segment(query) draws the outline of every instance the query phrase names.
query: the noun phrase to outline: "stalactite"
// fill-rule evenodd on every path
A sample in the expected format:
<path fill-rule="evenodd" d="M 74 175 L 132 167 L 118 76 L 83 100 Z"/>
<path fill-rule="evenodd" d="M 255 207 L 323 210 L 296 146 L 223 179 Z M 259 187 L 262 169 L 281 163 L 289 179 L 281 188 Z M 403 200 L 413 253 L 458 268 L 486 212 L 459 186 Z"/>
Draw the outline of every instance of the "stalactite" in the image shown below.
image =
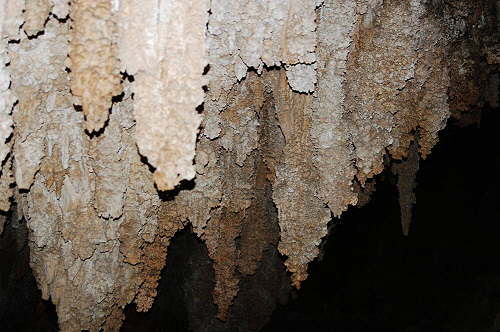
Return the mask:
<path fill-rule="evenodd" d="M 112 0 L 95 1 L 91 0 L 73 0 L 70 14 L 72 24 L 70 32 L 69 64 L 72 95 L 75 97 L 75 104 L 81 105 L 86 119 L 86 129 L 90 132 L 97 132 L 105 125 L 112 102 L 112 97 L 118 95 L 121 91 L 118 61 L 117 57 L 115 13 L 113 13 Z"/>
<path fill-rule="evenodd" d="M 366 24 L 366 19 L 362 19 L 358 23 L 355 39 L 356 43 L 349 57 L 346 85 L 349 92 L 346 103 L 351 125 L 350 131 L 356 152 L 357 179 L 362 183 L 383 170 L 383 158 L 387 149 L 395 159 L 404 156 L 417 128 L 422 138 L 420 142 L 422 155 L 428 154 L 435 141 L 438 131 L 442 129 L 449 115 L 446 92 L 447 82 L 447 74 L 442 53 L 444 45 L 439 44 L 443 37 L 440 32 L 438 23 L 431 17 L 426 16 L 425 5 L 418 1 L 404 2 L 387 1 L 375 8 L 363 8 L 365 18 L 371 9 L 376 11 L 371 14 L 376 17 L 370 25 Z"/>
<path fill-rule="evenodd" d="M 265 251 L 270 246 L 276 246 L 279 240 L 279 231 L 278 218 L 276 208 L 272 199 L 272 190 L 271 181 L 275 178 L 274 158 L 282 149 L 285 143 L 275 116 L 275 106 L 269 90 L 269 86 L 264 87 L 264 96 L 263 103 L 257 115 L 260 123 L 258 128 L 259 132 L 259 146 L 255 152 L 257 154 L 252 159 L 254 166 L 255 177 L 254 178 L 254 196 L 243 222 L 238 247 L 239 251 L 238 264 L 238 269 L 240 273 L 247 276 L 254 275 L 261 265 L 261 261 Z"/>
<path fill-rule="evenodd" d="M 195 110 L 203 101 L 204 94 L 202 88 L 206 83 L 203 74 L 207 62 L 205 53 L 205 33 L 208 16 L 208 1 L 180 1 L 146 1 L 142 2 L 124 1 L 121 8 L 122 15 L 120 40 L 122 61 L 127 72 L 135 77 L 134 90 L 135 95 L 134 112 L 137 123 L 136 136 L 140 152 L 148 158 L 148 162 L 155 168 L 155 182 L 160 190 L 171 190 L 182 180 L 190 180 L 194 178 L 195 172 L 192 162 L 194 157 L 197 131 L 202 118 Z M 137 21 L 128 22 L 128 17 L 137 13 Z M 153 17 L 153 24 L 149 25 L 143 23 Z"/>
<path fill-rule="evenodd" d="M 195 1 L 175 0 L 73 0 L 6 0 L 0 6 L 0 210 L 8 210 L 13 192 L 20 217 L 25 217 L 29 229 L 31 266 L 44 298 L 55 302 L 61 330 L 118 331 L 123 317 L 122 308 L 134 300 L 140 312 L 152 307 L 169 245 L 176 232 L 190 224 L 195 235 L 204 240 L 214 267 L 213 302 L 218 306 L 218 319 L 229 321 L 237 299 L 242 279 L 260 272 L 269 254 L 265 248 L 277 247 L 296 287 L 307 278 L 308 264 L 316 258 L 332 216 L 339 216 L 351 205 L 365 204 L 374 188 L 375 179 L 392 157 L 398 177 L 404 235 L 408 234 L 414 183 L 419 159 L 429 155 L 450 114 L 457 118 L 470 106 L 499 98 L 486 82 L 498 82 L 491 74 L 498 65 L 495 43 L 495 21 L 489 0 L 479 0 L 480 5 L 458 0 L 456 6 L 425 0 L 310 0 Z M 480 71 L 484 81 L 461 84 Z M 490 59 L 479 66 L 481 57 Z"/>
<path fill-rule="evenodd" d="M 402 232 L 406 236 L 408 236 L 412 220 L 412 209 L 417 200 L 414 191 L 416 184 L 416 177 L 419 167 L 419 162 L 420 158 L 416 143 L 412 142 L 409 149 L 408 158 L 400 163 L 398 163 L 393 165 L 393 172 L 398 176 L 397 184 L 399 195 L 399 199 L 401 215 Z"/>
<path fill-rule="evenodd" d="M 14 110 L 13 117 L 15 123 L 14 142 L 14 153 L 16 185 L 21 189 L 29 189 L 33 183 L 35 174 L 39 171 L 40 165 L 45 156 L 45 148 L 47 144 L 46 127 L 50 124 L 52 114 L 46 110 L 58 106 L 68 98 L 69 92 L 66 88 L 64 65 L 67 52 L 65 31 L 59 28 L 59 24 L 49 21 L 46 26 L 44 35 L 31 40 L 23 36 L 20 42 L 8 45 L 11 59 L 10 71 L 12 78 L 11 88 L 18 99 L 18 104 Z"/>
<path fill-rule="evenodd" d="M 223 195 L 219 207 L 211 213 L 211 217 L 202 237 L 206 240 L 209 256 L 214 260 L 215 277 L 214 300 L 219 309 L 219 318 L 226 320 L 229 308 L 239 289 L 239 279 L 237 275 L 238 259 L 239 255 L 236 240 L 240 236 L 245 218 L 254 198 L 255 172 L 255 155 L 254 151 L 258 146 L 258 130 L 260 125 L 257 115 L 263 104 L 263 94 L 262 83 L 258 81 L 256 75 L 250 75 L 239 87 L 235 97 L 221 115 L 223 134 L 218 143 L 221 147 L 218 158 L 220 168 L 223 173 L 222 181 Z"/>

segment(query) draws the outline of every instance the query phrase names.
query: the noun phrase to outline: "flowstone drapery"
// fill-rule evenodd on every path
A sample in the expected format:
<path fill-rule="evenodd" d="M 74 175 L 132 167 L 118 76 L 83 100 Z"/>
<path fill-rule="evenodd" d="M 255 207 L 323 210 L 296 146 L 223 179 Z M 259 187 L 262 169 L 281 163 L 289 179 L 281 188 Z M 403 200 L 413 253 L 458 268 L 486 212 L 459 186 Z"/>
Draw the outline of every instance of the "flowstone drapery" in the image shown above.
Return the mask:
<path fill-rule="evenodd" d="M 138 310 L 147 311 L 153 304 L 161 271 L 166 262 L 168 245 L 177 231 L 189 225 L 205 243 L 215 271 L 214 299 L 220 320 L 227 320 L 242 276 L 256 273 L 266 246 L 278 246 L 296 288 L 307 278 L 307 264 L 317 257 L 330 220 L 363 200 L 359 193 L 393 160 L 405 160 L 395 167 L 401 197 L 404 235 L 410 231 L 413 182 L 420 158 L 427 157 L 451 114 L 454 118 L 487 101 L 492 105 L 498 101 L 493 68 L 498 68 L 497 21 L 495 1 L 454 1 L 454 5 L 432 0 L 236 0 L 144 0 L 73 0 L 3 0 L 0 4 L 0 210 L 8 211 L 12 198 L 30 230 L 31 265 L 44 298 L 55 302 L 61 330 L 119 331 L 125 305 L 135 301 Z M 275 213 L 280 229 L 268 222 Z M 479 67 L 480 58 L 487 58 L 487 63 Z"/>

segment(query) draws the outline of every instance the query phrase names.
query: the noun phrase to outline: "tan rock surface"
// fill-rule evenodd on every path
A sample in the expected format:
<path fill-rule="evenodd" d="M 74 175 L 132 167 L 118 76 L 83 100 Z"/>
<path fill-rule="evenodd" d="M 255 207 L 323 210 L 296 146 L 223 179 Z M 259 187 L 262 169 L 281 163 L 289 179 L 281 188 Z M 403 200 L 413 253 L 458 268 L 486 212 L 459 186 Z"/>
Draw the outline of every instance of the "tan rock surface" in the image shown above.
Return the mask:
<path fill-rule="evenodd" d="M 68 66 L 71 70 L 70 77 L 72 94 L 75 98 L 75 105 L 81 105 L 86 119 L 86 128 L 90 133 L 97 132 L 105 126 L 112 103 L 112 97 L 121 94 L 119 67 L 117 55 L 115 14 L 113 12 L 113 0 L 96 1 L 92 0 L 74 0 L 71 4 L 71 22 L 69 56 Z"/>

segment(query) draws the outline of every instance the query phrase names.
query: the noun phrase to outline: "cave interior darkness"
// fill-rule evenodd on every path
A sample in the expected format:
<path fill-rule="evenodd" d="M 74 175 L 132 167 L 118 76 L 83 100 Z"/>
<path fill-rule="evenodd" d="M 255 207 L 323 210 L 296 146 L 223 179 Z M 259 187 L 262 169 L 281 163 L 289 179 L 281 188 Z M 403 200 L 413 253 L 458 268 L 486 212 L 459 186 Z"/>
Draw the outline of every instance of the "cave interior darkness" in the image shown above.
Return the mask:
<path fill-rule="evenodd" d="M 498 121 L 498 108 L 482 110 L 480 123 L 463 127 L 451 120 L 427 160 L 421 161 L 417 176 L 416 203 L 413 209 L 413 221 L 408 238 L 402 235 L 396 178 L 387 170 L 377 177 L 376 190 L 370 202 L 361 208 L 351 208 L 339 219 L 332 220 L 331 231 L 323 247 L 323 254 L 309 266 L 310 275 L 300 290 L 292 290 L 272 312 L 262 331 L 430 331 L 500 331 L 500 242 L 497 237 L 500 232 L 496 178 L 499 169 L 498 136 L 495 125 Z M 197 288 L 210 290 L 213 285 L 213 270 L 204 244 L 186 229 L 175 236 L 169 250 L 168 262 L 163 272 L 158 295 L 152 309 L 147 313 L 137 313 L 133 304 L 125 309 L 126 318 L 121 331 L 189 331 L 189 311 L 183 299 L 193 295 L 205 315 L 214 315 L 216 310 L 209 293 L 189 294 L 187 279 L 196 279 L 203 284 Z M 42 300 L 30 269 L 25 225 L 11 217 L 0 239 L 0 324 L 2 331 L 58 331 L 54 304 Z M 203 327 L 202 318 L 198 323 L 198 331 L 235 330 L 222 326 Z"/>

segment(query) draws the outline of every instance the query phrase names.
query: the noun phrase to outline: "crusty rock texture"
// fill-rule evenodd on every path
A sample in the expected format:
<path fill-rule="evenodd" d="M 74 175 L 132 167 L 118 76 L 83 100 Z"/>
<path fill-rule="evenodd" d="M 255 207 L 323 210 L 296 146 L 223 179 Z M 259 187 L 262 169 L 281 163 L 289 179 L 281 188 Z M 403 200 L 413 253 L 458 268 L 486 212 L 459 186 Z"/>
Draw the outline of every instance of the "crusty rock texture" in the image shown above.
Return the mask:
<path fill-rule="evenodd" d="M 13 193 L 11 186 L 12 182 L 12 157 L 10 154 L 12 143 L 10 140 L 13 130 L 13 122 L 11 116 L 15 103 L 16 99 L 12 90 L 10 89 L 11 85 L 11 79 L 8 67 L 10 60 L 7 49 L 9 40 L 18 38 L 19 32 L 18 28 L 22 23 L 22 13 L 23 7 L 20 1 L 3 1 L 0 5 L 0 211 L 8 211 L 10 207 L 10 198 Z"/>
<path fill-rule="evenodd" d="M 24 32 L 30 37 L 34 37 L 44 29 L 45 24 L 53 5 L 52 1 L 48 0 L 25 0 L 24 20 L 23 27 Z"/>
<path fill-rule="evenodd" d="M 201 119 L 196 109 L 203 102 L 204 94 L 202 87 L 207 84 L 202 74 L 207 64 L 205 46 L 205 34 L 208 15 L 208 1 L 180 0 L 157 1 L 153 0 L 142 1 L 126 0 L 120 4 L 120 54 L 125 70 L 138 81 L 133 86 L 134 95 L 134 112 L 137 124 L 136 137 L 140 153 L 145 156 L 150 164 L 155 168 L 154 175 L 155 182 L 160 190 L 171 190 L 182 180 L 192 180 L 195 176 L 193 161 L 195 153 L 196 138 Z M 152 24 L 144 24 L 150 19 Z"/>
<path fill-rule="evenodd" d="M 279 249 L 296 288 L 307 278 L 308 264 L 318 256 L 332 216 L 340 216 L 350 205 L 365 204 L 374 186 L 374 177 L 393 161 L 398 175 L 404 234 L 408 234 L 414 197 L 412 192 L 419 160 L 429 155 L 449 117 L 463 118 L 485 104 L 498 105 L 498 15 L 495 1 L 375 0 L 102 0 L 2 0 L 0 12 L 0 210 L 7 211 L 13 198 L 17 203 L 17 216 L 26 219 L 29 230 L 31 267 L 44 297 L 56 305 L 61 331 L 119 331 L 123 318 L 122 308 L 133 301 L 141 312 L 152 307 L 169 245 L 175 233 L 189 225 L 204 242 L 214 268 L 213 301 L 218 309 L 217 318 L 231 323 L 231 310 L 245 311 L 244 301 L 238 301 L 239 291 L 252 274 L 264 279 L 260 271 L 279 271 L 266 260 L 272 247 Z"/>
<path fill-rule="evenodd" d="M 112 6 L 113 0 L 73 0 L 70 14 L 71 22 L 69 56 L 68 66 L 70 70 L 71 91 L 77 105 L 81 105 L 86 119 L 86 129 L 90 132 L 97 132 L 105 125 L 111 105 L 113 96 L 120 94 L 121 90 L 116 41 L 116 24 Z"/>

